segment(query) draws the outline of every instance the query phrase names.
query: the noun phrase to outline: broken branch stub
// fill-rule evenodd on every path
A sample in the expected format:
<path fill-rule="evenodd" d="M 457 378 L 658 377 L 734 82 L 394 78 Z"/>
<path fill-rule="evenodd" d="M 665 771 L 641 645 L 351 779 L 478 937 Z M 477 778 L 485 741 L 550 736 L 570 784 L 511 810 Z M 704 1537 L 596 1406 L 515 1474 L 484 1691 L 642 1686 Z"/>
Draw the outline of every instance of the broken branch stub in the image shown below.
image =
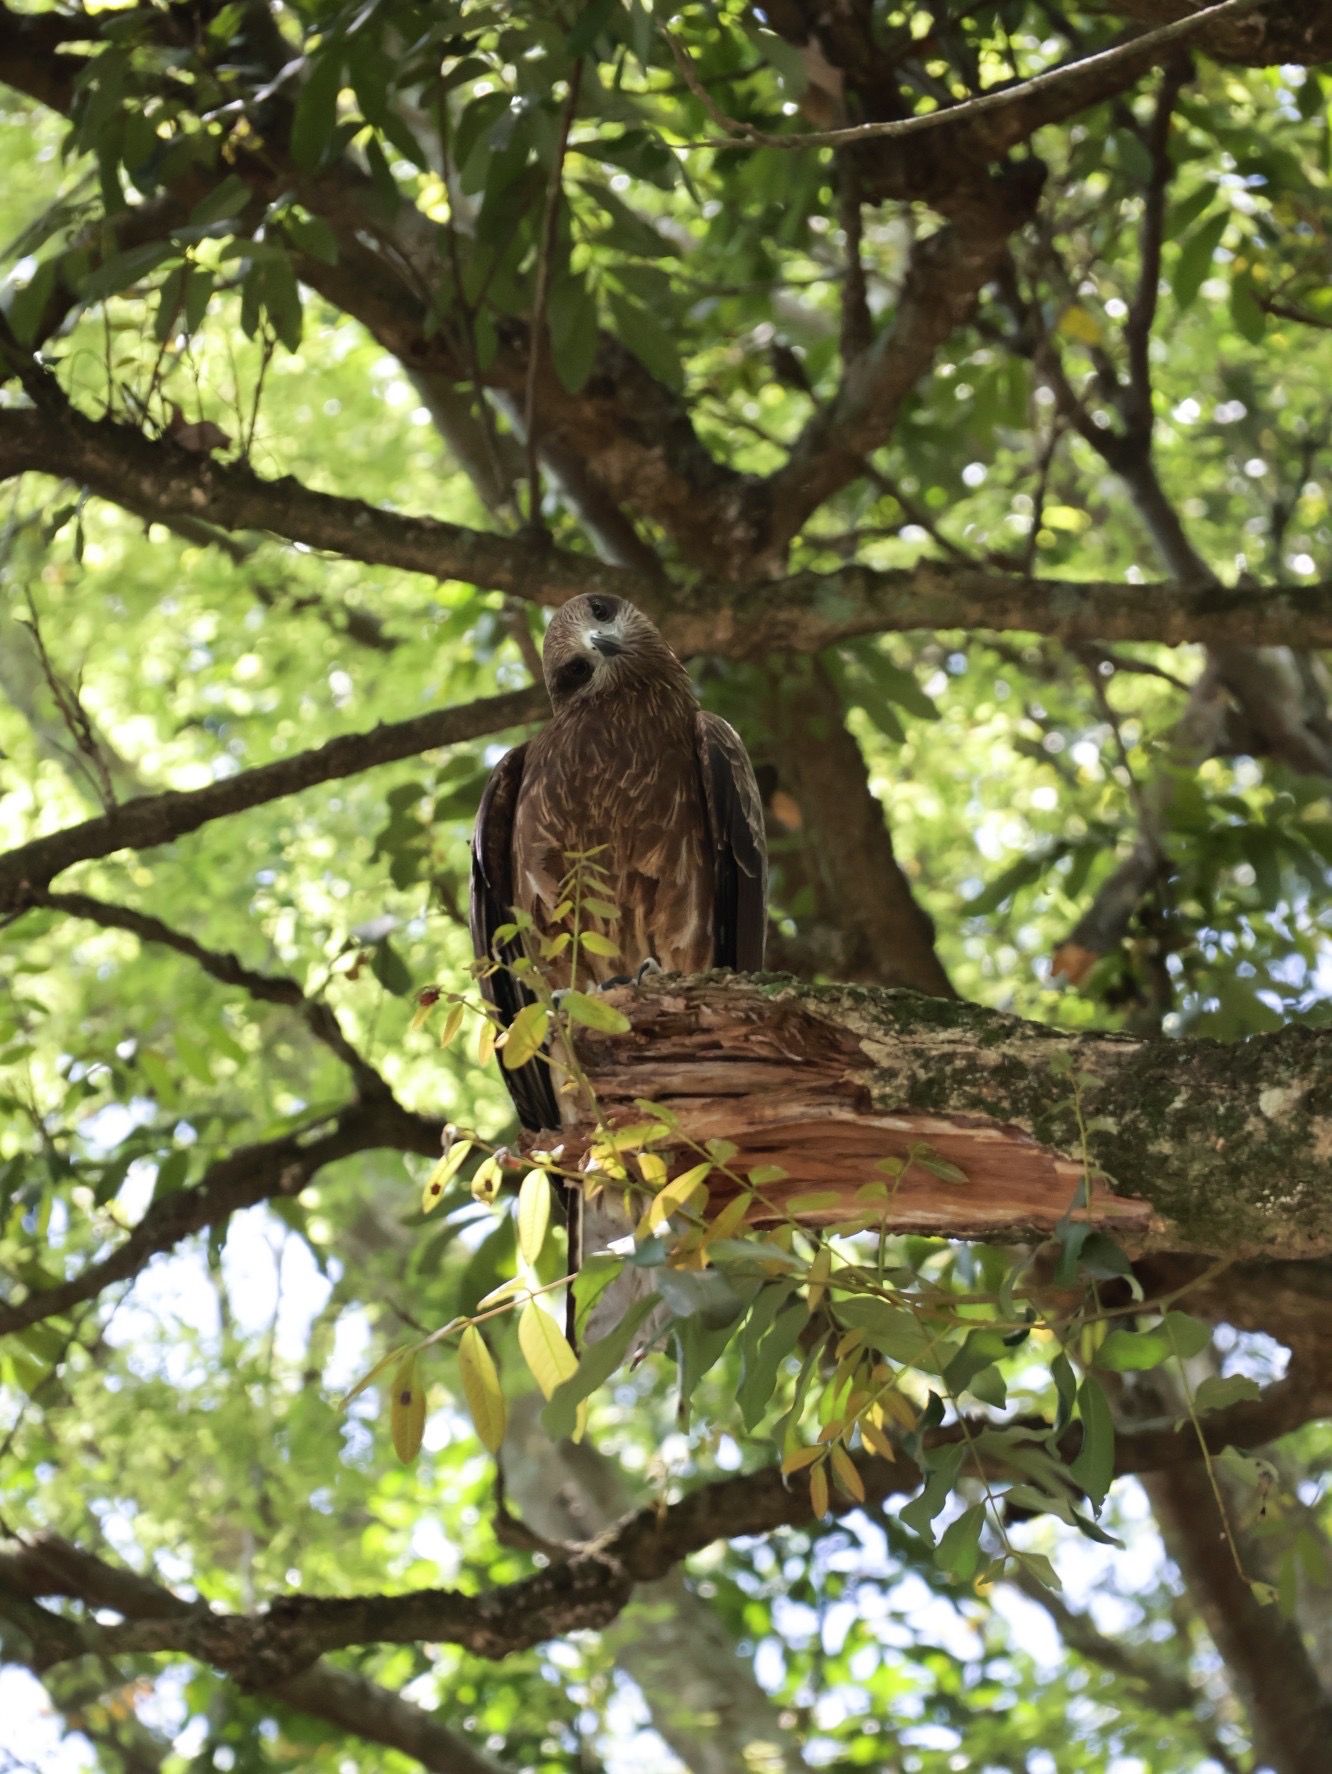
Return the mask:
<path fill-rule="evenodd" d="M 789 1217 L 810 1224 L 841 1224 L 858 1217 L 889 1230 L 1003 1242 L 1050 1235 L 1067 1217 L 1089 1218 L 1132 1252 L 1171 1248 L 1240 1256 L 1316 1256 L 1332 1250 L 1332 1196 L 1324 1182 L 1332 1138 L 1332 1039 L 1298 1030 L 1227 1047 L 1211 1041 L 1144 1042 L 1113 1034 L 1069 1034 L 968 1005 L 878 988 L 808 985 L 783 977 L 712 974 L 689 980 L 668 976 L 607 994 L 633 1025 L 621 1036 L 579 1030 L 578 1050 L 604 1128 L 643 1121 L 645 1102 L 666 1110 L 673 1133 L 657 1146 L 672 1177 L 696 1164 L 712 1140 L 736 1148 L 710 1178 L 710 1216 L 761 1172 L 745 1220 L 754 1226 Z M 597 1140 L 597 1114 L 570 1106 L 562 1162 L 574 1168 Z"/>

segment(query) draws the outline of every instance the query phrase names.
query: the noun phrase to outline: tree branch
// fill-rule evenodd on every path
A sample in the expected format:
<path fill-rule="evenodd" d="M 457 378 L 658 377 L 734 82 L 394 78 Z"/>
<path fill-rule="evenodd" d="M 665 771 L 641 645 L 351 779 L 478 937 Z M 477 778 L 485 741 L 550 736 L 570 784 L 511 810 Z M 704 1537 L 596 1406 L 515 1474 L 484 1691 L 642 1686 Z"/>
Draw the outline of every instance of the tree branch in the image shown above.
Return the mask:
<path fill-rule="evenodd" d="M 132 1575 L 119 1603 L 104 1589 L 87 1597 L 126 1616 L 121 1624 L 79 1623 L 40 1607 L 33 1596 L 70 1593 L 49 1574 L 16 1577 L 12 1554 L 0 1560 L 0 1584 L 8 1577 L 9 1613 L 33 1641 L 33 1667 L 48 1668 L 71 1657 L 176 1652 L 208 1661 L 251 1688 L 268 1689 L 306 1670 L 325 1652 L 363 1644 L 433 1642 L 459 1645 L 477 1655 L 496 1661 L 573 1630 L 603 1628 L 622 1612 L 638 1586 L 659 1581 L 687 1557 L 720 1539 L 769 1533 L 782 1526 L 807 1526 L 813 1515 L 807 1486 L 789 1483 L 777 1466 L 708 1482 L 663 1508 L 656 1500 L 592 1540 L 569 1549 L 569 1556 L 521 1579 L 475 1594 L 442 1589 L 335 1597 L 294 1594 L 280 1597 L 259 1615 L 228 1615 L 179 1603 L 151 1614 L 145 1605 L 156 1586 Z M 922 1471 L 903 1449 L 892 1462 L 861 1452 L 853 1455 L 870 1506 L 916 1490 Z M 932 1449 L 965 1440 L 977 1426 L 954 1423 L 928 1432 L 925 1444 Z M 1116 1473 L 1135 1471 L 1133 1431 L 1127 1430 L 1117 1444 Z M 1174 1460 L 1192 1468 L 1198 1465 L 1197 1441 L 1181 1437 Z M 861 1505 L 834 1491 L 830 1511 L 839 1516 Z M 1228 1411 L 1207 1419 L 1223 1434 Z"/>
<path fill-rule="evenodd" d="M 671 34 L 665 31 L 686 82 L 702 97 L 707 109 L 726 128 L 727 134 L 694 145 L 729 148 L 764 147 L 790 150 L 817 147 L 841 147 L 877 139 L 900 139 L 952 126 L 1036 100 L 1046 102 L 1071 90 L 1080 109 L 1087 101 L 1087 80 L 1125 69 L 1135 71 L 1152 64 L 1161 48 L 1197 36 L 1205 27 L 1222 28 L 1267 4 L 1271 0 L 1223 0 L 1222 4 L 1195 11 L 1132 39 L 1017 83 L 935 111 L 903 119 L 876 121 L 830 130 L 775 134 L 723 117 L 705 91 L 698 87 L 689 58 Z"/>
<path fill-rule="evenodd" d="M 531 535 L 507 537 L 375 508 L 359 500 L 314 492 L 292 479 L 266 480 L 244 466 L 205 461 L 115 422 L 91 420 L 71 409 L 57 419 L 34 411 L 0 412 L 0 479 L 31 469 L 73 479 L 151 522 L 185 511 L 227 527 L 263 531 L 353 559 L 500 590 L 549 607 L 591 589 L 626 597 L 657 617 L 677 651 L 737 658 L 783 650 L 814 653 L 839 640 L 875 633 L 955 628 L 1023 631 L 1076 641 L 1332 646 L 1332 581 L 1311 586 L 1230 589 L 1191 569 L 1175 579 L 1143 585 L 1030 579 L 962 562 L 922 562 L 910 569 L 878 570 L 854 563 L 829 574 L 809 572 L 737 585 L 704 578 L 684 587 L 550 545 Z M 488 729 L 534 717 L 520 712 Z"/>
<path fill-rule="evenodd" d="M 324 1133 L 296 1132 L 265 1142 L 246 1145 L 213 1162 L 197 1184 L 154 1200 L 126 1240 L 64 1282 L 0 1304 L 0 1336 L 16 1332 L 65 1312 L 115 1283 L 135 1277 L 153 1257 L 243 1209 L 278 1196 L 294 1197 L 323 1166 L 363 1151 L 388 1148 L 430 1157 L 438 1154 L 443 1124 L 407 1111 L 391 1097 L 379 1096 L 347 1105 Z"/>
<path fill-rule="evenodd" d="M 351 1072 L 361 1100 L 390 1095 L 388 1084 L 349 1041 L 328 1002 L 307 996 L 296 980 L 285 976 L 267 974 L 245 967 L 235 954 L 210 950 L 185 933 L 173 929 L 155 916 L 79 893 L 52 892 L 43 888 L 29 888 L 27 896 L 29 906 L 50 908 L 101 926 L 130 932 L 142 942 L 168 947 L 192 960 L 219 982 L 240 987 L 253 999 L 282 1005 L 296 1010 L 317 1040 L 327 1046 Z"/>
<path fill-rule="evenodd" d="M 635 1100 L 649 1099 L 676 1113 L 683 1141 L 725 1140 L 737 1148 L 732 1169 L 776 1163 L 789 1173 L 750 1204 L 750 1223 L 769 1221 L 785 1199 L 819 1191 L 829 1198 L 810 1219 L 833 1224 L 866 1212 L 855 1193 L 882 1157 L 908 1160 L 884 1222 L 889 1230 L 1004 1242 L 1053 1234 L 1085 1180 L 1091 1181 L 1089 1218 L 1132 1250 L 1193 1250 L 1234 1257 L 1315 1257 L 1332 1253 L 1332 1200 L 1325 1183 L 1332 1144 L 1332 1035 L 1295 1028 L 1230 1046 L 1207 1041 L 1146 1042 L 1114 1034 L 1070 1034 L 964 1004 L 869 987 L 800 984 L 782 976 L 707 976 L 691 981 L 656 980 L 610 994 L 634 1025 L 623 1038 L 588 1034 L 579 1047 L 603 1117 L 639 1119 Z M 925 1148 L 963 1173 L 965 1184 L 945 1184 L 911 1158 Z M 581 1120 L 564 1132 L 565 1164 L 573 1164 L 595 1129 Z M 717 1177 L 711 1206 L 724 1207 L 730 1185 Z"/>
<path fill-rule="evenodd" d="M 340 778 L 442 746 L 459 743 L 537 720 L 549 711 L 544 687 L 531 687 L 378 727 L 364 733 L 340 736 L 319 747 L 231 776 L 192 791 L 171 791 L 126 802 L 110 813 L 34 840 L 0 856 L 0 912 L 21 912 L 56 875 L 75 863 L 106 856 L 125 848 L 144 849 L 176 840 L 209 823 L 333 779 Z"/>
<path fill-rule="evenodd" d="M 60 1617 L 30 1607 L 42 1598 L 59 1597 L 76 1600 L 89 1609 L 111 1609 L 127 1619 L 185 1619 L 197 1616 L 198 1608 L 151 1579 L 105 1561 L 54 1534 L 42 1534 L 25 1543 L 0 1549 L 0 1616 L 8 1616 L 31 1634 L 28 1667 L 38 1673 L 51 1667 L 49 1646 L 42 1637 L 47 1622 Z M 353 1672 L 318 1663 L 298 1675 L 262 1690 L 267 1696 L 370 1741 L 386 1745 L 412 1757 L 436 1774 L 507 1774 L 501 1766 L 421 1708 Z M 14 1606 L 19 1597 L 31 1605 L 22 1611 Z M 67 1641 L 63 1632 L 54 1641 L 56 1647 Z M 14 1656 L 12 1640 L 5 1647 Z"/>

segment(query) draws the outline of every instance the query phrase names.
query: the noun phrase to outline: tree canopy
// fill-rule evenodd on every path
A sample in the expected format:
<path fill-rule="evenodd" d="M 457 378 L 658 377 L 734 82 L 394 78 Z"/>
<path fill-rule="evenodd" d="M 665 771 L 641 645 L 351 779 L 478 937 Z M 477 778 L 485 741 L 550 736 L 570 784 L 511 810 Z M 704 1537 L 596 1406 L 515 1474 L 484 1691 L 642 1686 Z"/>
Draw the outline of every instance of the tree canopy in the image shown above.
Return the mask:
<path fill-rule="evenodd" d="M 1332 847 L 1331 12 L 1317 0 L 771 4 L 189 0 L 0 7 L 0 479 L 0 1716 L 21 1721 L 0 1766 L 150 1770 L 843 1770 L 1323 1770 L 1331 1734 L 1332 979 L 1325 954 Z M 656 981 L 541 1011 L 521 1040 L 576 1019 L 583 1109 L 558 1151 L 519 1141 L 470 965 L 468 836 L 489 768 L 549 711 L 538 658 L 545 610 L 599 588 L 647 609 L 756 761 L 772 859 L 768 975 Z M 632 1182 L 643 1299 L 606 1339 L 565 1342 L 563 1237 L 546 1172 Z M 624 1256 L 591 1263 L 577 1289 L 582 1318 Z"/>

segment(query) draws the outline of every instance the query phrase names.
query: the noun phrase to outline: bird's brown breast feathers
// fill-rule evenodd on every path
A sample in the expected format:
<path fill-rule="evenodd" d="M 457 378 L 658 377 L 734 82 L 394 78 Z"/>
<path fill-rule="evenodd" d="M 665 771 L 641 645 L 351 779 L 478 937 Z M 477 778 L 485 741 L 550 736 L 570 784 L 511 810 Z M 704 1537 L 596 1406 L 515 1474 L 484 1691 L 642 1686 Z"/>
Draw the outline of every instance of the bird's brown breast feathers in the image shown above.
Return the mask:
<path fill-rule="evenodd" d="M 620 947 L 613 958 L 584 951 L 579 963 L 579 984 L 633 972 L 650 956 L 668 970 L 701 971 L 713 965 L 713 859 L 695 735 L 696 703 L 667 693 L 615 697 L 556 718 L 530 744 L 513 826 L 513 880 L 516 903 L 546 932 L 573 854 L 600 848 L 593 860 L 611 884 L 603 896 L 619 908 L 618 922 L 583 914 L 580 927 L 609 935 Z M 567 953 L 546 970 L 554 986 L 570 984 Z"/>

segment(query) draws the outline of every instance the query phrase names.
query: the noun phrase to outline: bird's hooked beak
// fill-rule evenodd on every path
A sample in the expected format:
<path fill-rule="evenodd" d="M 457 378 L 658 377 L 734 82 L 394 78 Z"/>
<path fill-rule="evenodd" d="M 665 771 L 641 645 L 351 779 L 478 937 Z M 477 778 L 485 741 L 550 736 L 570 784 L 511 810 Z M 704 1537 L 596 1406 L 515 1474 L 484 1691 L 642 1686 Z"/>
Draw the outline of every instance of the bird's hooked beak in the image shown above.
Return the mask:
<path fill-rule="evenodd" d="M 588 635 L 588 640 L 591 647 L 604 657 L 613 658 L 624 652 L 624 644 L 615 634 L 604 630 L 593 630 Z"/>

